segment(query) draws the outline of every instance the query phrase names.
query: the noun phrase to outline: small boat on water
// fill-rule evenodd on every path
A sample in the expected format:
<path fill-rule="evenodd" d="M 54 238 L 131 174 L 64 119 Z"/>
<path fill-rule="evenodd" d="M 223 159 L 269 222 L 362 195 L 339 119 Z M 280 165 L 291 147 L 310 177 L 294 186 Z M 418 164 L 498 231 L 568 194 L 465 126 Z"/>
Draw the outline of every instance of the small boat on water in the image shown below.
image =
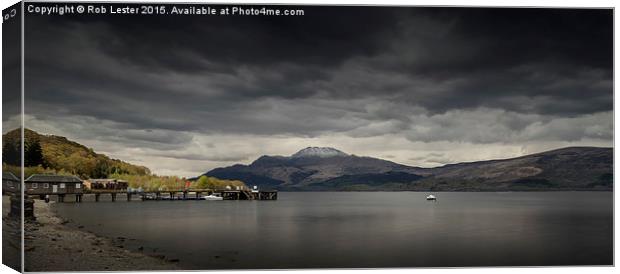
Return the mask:
<path fill-rule="evenodd" d="M 426 198 L 426 200 L 430 200 L 435 201 L 438 199 L 433 195 L 431 194 L 430 196 L 429 194 Z"/>
<path fill-rule="evenodd" d="M 223 200 L 223 197 L 213 194 L 205 196 L 202 198 L 205 200 L 214 201 Z"/>

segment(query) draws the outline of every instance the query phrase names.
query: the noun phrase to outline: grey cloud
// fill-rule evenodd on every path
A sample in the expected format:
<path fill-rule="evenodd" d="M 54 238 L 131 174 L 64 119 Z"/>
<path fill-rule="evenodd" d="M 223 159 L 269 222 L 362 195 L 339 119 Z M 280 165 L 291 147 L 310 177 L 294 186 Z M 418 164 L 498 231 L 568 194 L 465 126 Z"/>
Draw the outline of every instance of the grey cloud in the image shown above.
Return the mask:
<path fill-rule="evenodd" d="M 455 161 L 456 160 L 446 156 L 445 153 L 440 153 L 432 152 L 426 154 L 422 156 L 413 157 L 409 158 L 410 161 L 429 164 L 435 166 L 448 164 L 457 162 Z"/>
<path fill-rule="evenodd" d="M 149 155 L 170 158 L 188 160 L 208 161 L 223 162 L 238 162 L 245 161 L 249 160 L 249 155 L 212 155 L 208 151 L 203 154 L 199 153 L 183 152 L 171 152 L 159 153 L 157 152 L 153 153 L 149 153 Z"/>
<path fill-rule="evenodd" d="M 424 115 L 413 118 L 412 127 L 405 132 L 407 138 L 413 141 L 419 141 L 428 142 L 444 140 L 449 141 L 477 143 L 507 143 L 537 141 L 573 141 L 589 139 L 611 140 L 613 136 L 613 118 L 610 112 L 602 112 L 584 116 L 558 118 L 535 115 L 527 115 L 499 110 L 482 108 L 472 111 L 452 111 L 439 115 Z"/>
<path fill-rule="evenodd" d="M 186 146 L 193 140 L 193 135 L 187 132 L 174 131 L 158 129 L 131 129 L 124 125 L 115 122 L 84 116 L 58 116 L 53 119 L 45 118 L 41 118 L 28 114 L 25 118 L 25 123 L 26 127 L 48 133 L 75 139 L 86 140 L 90 142 L 103 142 L 111 144 L 121 144 L 129 148 L 151 148 L 163 151 L 177 150 Z M 105 147 L 106 151 L 114 147 Z"/>
<path fill-rule="evenodd" d="M 117 93 L 128 99 L 148 99 L 175 103 L 195 109 L 198 103 L 213 102 L 232 104 L 236 102 L 268 97 L 276 97 L 289 99 L 322 96 L 329 98 L 365 98 L 379 95 L 405 101 L 433 112 L 443 112 L 455 108 L 506 108 L 521 112 L 581 114 L 611 109 L 611 66 L 604 66 L 605 57 L 611 57 L 607 42 L 611 35 L 601 30 L 609 27 L 602 18 L 609 18 L 604 11 L 580 11 L 581 25 L 593 25 L 591 32 L 577 31 L 574 38 L 565 33 L 578 27 L 573 25 L 557 25 L 553 19 L 573 16 L 573 12 L 548 11 L 541 13 L 558 32 L 541 31 L 539 26 L 523 19 L 528 14 L 537 14 L 541 11 L 523 9 L 519 11 L 484 10 L 386 9 L 371 17 L 377 21 L 361 35 L 352 26 L 356 24 L 369 25 L 358 19 L 348 18 L 348 12 L 341 13 L 340 19 L 330 19 L 343 24 L 327 29 L 312 28 L 303 30 L 307 36 L 318 38 L 313 41 L 321 46 L 303 44 L 308 38 L 279 38 L 264 47 L 259 46 L 267 40 L 254 32 L 295 30 L 295 26 L 310 26 L 320 20 L 319 27 L 330 21 L 313 17 L 292 21 L 291 29 L 283 29 L 279 24 L 258 21 L 243 33 L 234 22 L 220 21 L 204 24 L 191 20 L 177 22 L 167 27 L 158 22 L 152 28 L 144 29 L 143 24 L 151 19 L 84 22 L 77 20 L 55 26 L 33 32 L 33 42 L 40 40 L 60 43 L 29 43 L 36 63 L 36 52 L 46 52 L 39 65 L 55 60 L 69 71 L 61 71 L 67 77 L 78 72 L 79 79 L 63 80 L 83 92 L 84 85 L 98 87 L 92 92 Z M 527 107 L 509 103 L 513 97 L 535 98 L 539 106 Z M 195 63 L 227 68 L 218 70 L 182 69 L 174 66 Z M 519 24 L 524 29 L 508 34 L 499 27 L 479 26 L 484 21 L 509 28 L 513 24 Z M 575 56 L 572 47 L 560 46 L 560 42 L 572 43 L 589 53 L 590 59 Z M 562 99 L 568 102 L 555 108 L 545 103 L 545 98 L 552 100 Z M 231 39 L 212 39 L 202 41 L 199 33 Z M 547 40 L 554 43 L 532 48 L 533 43 Z M 332 10 L 318 9 L 314 14 L 332 14 Z M 261 50 L 262 55 L 244 56 L 253 50 Z M 585 43 L 579 35 L 592 39 L 597 43 Z M 177 31 L 176 26 L 188 27 L 186 32 Z M 36 49 L 36 45 L 45 45 L 46 50 Z M 340 45 L 351 44 L 347 52 Z M 362 9 L 363 14 L 376 12 Z M 495 16 L 505 13 L 506 18 Z"/>

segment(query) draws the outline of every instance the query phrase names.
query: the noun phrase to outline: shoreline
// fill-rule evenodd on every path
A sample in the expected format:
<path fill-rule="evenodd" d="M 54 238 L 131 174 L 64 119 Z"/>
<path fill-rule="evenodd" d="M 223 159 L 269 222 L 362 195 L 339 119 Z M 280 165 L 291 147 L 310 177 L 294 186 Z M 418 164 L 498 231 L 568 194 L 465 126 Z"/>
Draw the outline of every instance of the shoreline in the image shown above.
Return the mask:
<path fill-rule="evenodd" d="M 427 192 L 466 193 L 477 193 L 484 192 L 491 193 L 489 192 L 504 193 L 512 192 L 529 193 L 569 192 L 613 192 L 613 189 L 558 189 L 536 190 L 285 190 L 279 189 L 278 192 L 315 192 L 319 193 L 324 192 L 341 192 L 345 193 L 350 192 L 414 192 L 418 193 Z"/>
<path fill-rule="evenodd" d="M 35 200 L 34 206 L 36 220 L 25 221 L 25 271 L 41 272 L 56 271 L 125 271 L 148 270 L 182 270 L 178 264 L 178 260 L 168 260 L 162 255 L 149 255 L 139 252 L 129 250 L 118 244 L 112 239 L 68 225 L 68 221 L 57 215 L 51 208 L 51 202 L 47 204 L 41 200 Z"/>

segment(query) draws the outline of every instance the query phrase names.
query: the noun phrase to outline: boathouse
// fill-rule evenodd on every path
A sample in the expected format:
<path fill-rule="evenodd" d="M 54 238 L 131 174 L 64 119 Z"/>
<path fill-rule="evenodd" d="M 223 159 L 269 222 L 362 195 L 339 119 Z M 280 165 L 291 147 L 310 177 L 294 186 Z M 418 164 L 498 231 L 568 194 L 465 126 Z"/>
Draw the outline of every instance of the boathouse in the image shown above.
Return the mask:
<path fill-rule="evenodd" d="M 56 194 L 60 195 L 69 194 L 83 194 L 83 185 L 82 180 L 75 176 L 56 175 L 46 174 L 33 174 L 25 180 L 25 188 L 26 194 L 33 195 L 39 195 Z"/>
<path fill-rule="evenodd" d="M 88 189 L 92 189 L 113 190 L 126 190 L 128 187 L 128 182 L 124 180 L 114 179 L 89 179 L 84 182 L 85 187 Z"/>
<path fill-rule="evenodd" d="M 3 194 L 10 193 L 14 193 L 19 191 L 20 189 L 20 180 L 13 173 L 9 172 L 3 172 L 2 175 L 2 192 Z"/>

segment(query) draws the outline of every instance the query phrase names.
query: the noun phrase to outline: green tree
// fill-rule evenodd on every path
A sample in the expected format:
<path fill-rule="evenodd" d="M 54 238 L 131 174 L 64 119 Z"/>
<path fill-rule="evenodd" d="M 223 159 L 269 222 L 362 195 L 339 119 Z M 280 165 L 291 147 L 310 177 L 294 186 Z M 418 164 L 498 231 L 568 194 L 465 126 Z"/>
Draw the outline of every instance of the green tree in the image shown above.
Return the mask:
<path fill-rule="evenodd" d="M 208 188 L 208 180 L 207 176 L 203 175 L 204 176 L 200 176 L 196 183 L 197 187 L 201 189 L 205 189 Z"/>
<path fill-rule="evenodd" d="M 110 173 L 111 175 L 110 168 L 108 163 L 105 159 L 99 158 L 97 158 L 95 166 L 95 168 L 91 174 L 91 178 L 107 178 Z"/>
<path fill-rule="evenodd" d="M 3 152 L 2 159 L 4 163 L 15 166 L 19 166 L 22 164 L 21 163 L 20 143 L 10 139 L 8 140 L 2 140 L 5 141 L 3 145 Z"/>
<path fill-rule="evenodd" d="M 24 165 L 27 166 L 40 166 L 38 165 L 44 166 L 44 160 L 42 150 L 40 143 L 38 139 L 34 139 L 36 140 L 27 140 L 29 141 L 25 144 L 24 157 Z"/>

